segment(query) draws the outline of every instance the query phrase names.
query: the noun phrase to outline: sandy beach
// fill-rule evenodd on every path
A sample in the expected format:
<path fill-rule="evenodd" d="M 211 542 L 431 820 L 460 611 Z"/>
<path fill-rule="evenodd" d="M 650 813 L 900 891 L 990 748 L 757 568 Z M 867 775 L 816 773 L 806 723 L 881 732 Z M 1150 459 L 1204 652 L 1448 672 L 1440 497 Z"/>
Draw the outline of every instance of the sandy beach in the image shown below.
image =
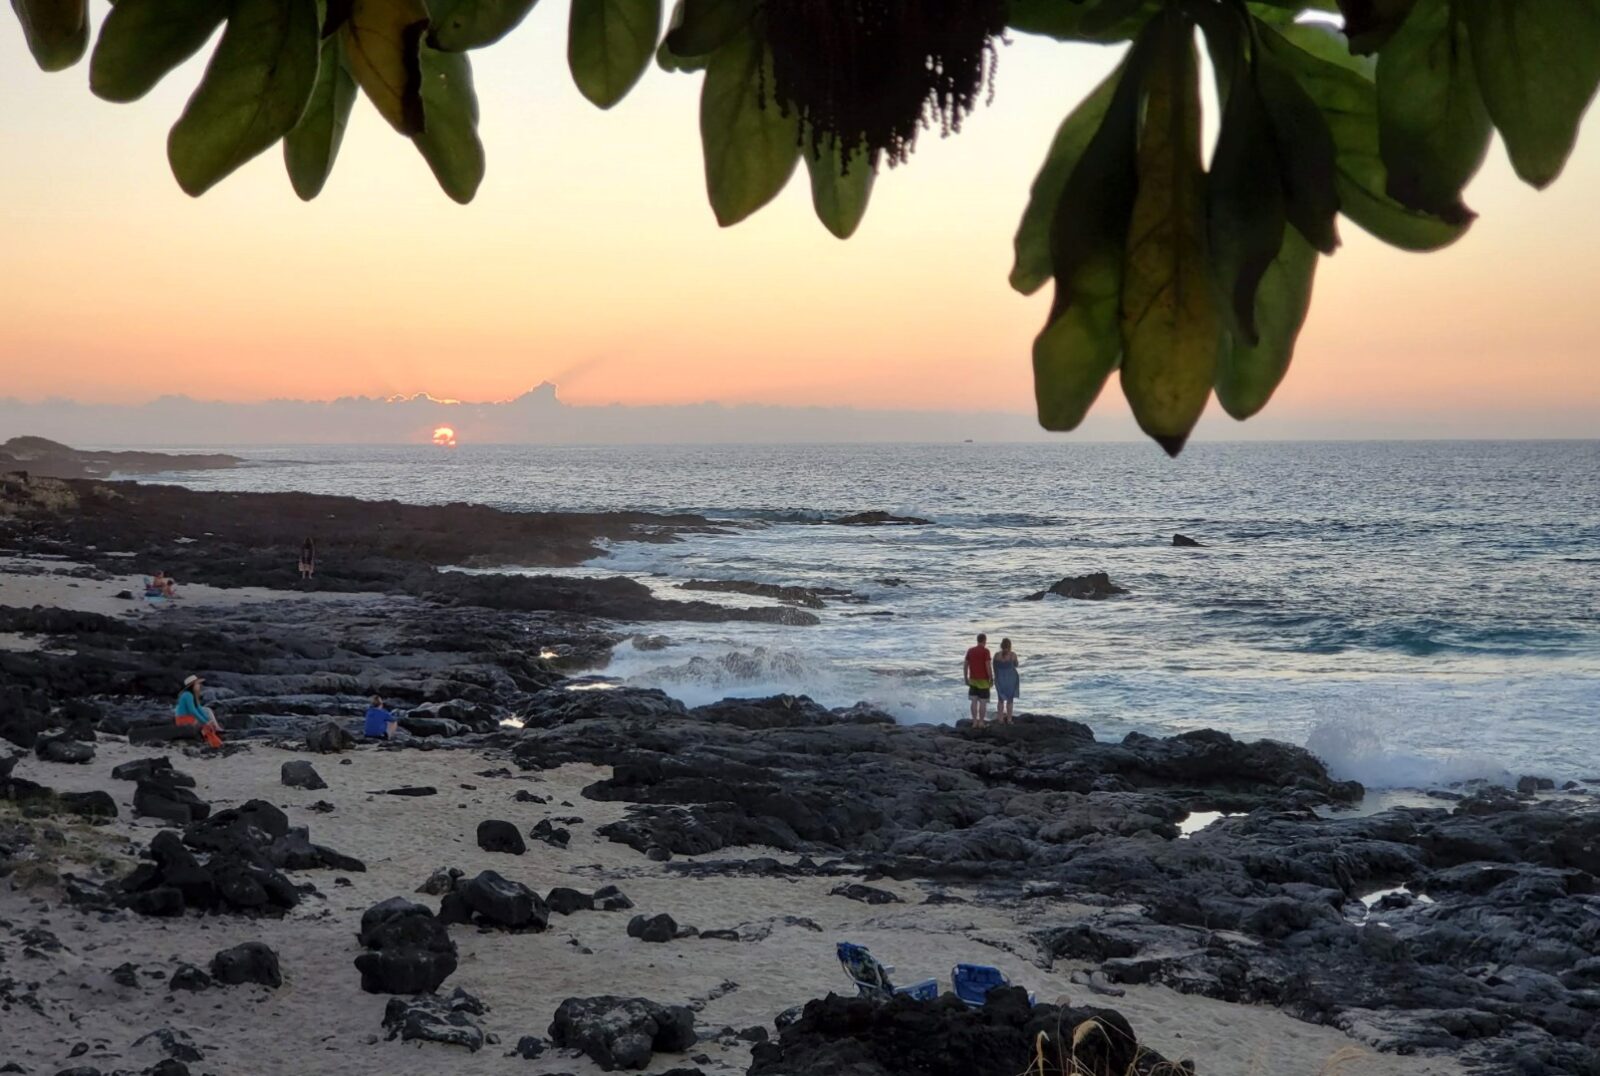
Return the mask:
<path fill-rule="evenodd" d="M 505 1054 L 524 1035 L 544 1036 L 556 1006 L 566 997 L 613 993 L 695 1005 L 702 1039 L 686 1056 L 657 1055 L 652 1072 L 696 1063 L 705 1073 L 743 1073 L 749 1045 L 718 1031 L 771 1026 L 774 1015 L 814 997 L 851 991 L 832 953 L 838 939 L 864 943 L 904 977 L 947 976 L 956 961 L 993 963 L 1041 998 L 1112 1004 L 1132 1021 L 1144 1042 L 1171 1057 L 1193 1059 L 1199 1073 L 1442 1076 L 1461 1071 L 1452 1060 L 1379 1055 L 1338 1030 L 1311 1025 L 1267 1007 L 1230 1004 L 1158 987 L 1129 986 L 1121 998 L 1099 998 L 1070 978 L 1087 963 L 1043 959 L 1031 934 L 1046 924 L 1059 927 L 1083 911 L 1065 900 L 989 903 L 980 886 L 937 886 L 949 903 L 923 905 L 929 889 L 916 882 L 878 881 L 906 903 L 874 907 L 831 894 L 838 878 L 695 877 L 595 835 L 599 826 L 623 817 L 625 804 L 584 798 L 583 788 L 609 775 L 603 767 L 570 764 L 536 774 L 518 772 L 498 750 L 414 751 L 362 746 L 340 757 L 306 756 L 294 742 L 255 742 L 227 757 L 157 750 L 102 736 L 92 764 L 70 767 L 22 757 L 14 773 L 64 791 L 107 790 L 117 800 L 121 817 L 105 826 L 72 825 L 74 850 L 95 850 L 125 870 L 161 825 L 132 815 L 133 784 L 108 777 L 118 763 L 165 753 L 196 779 L 197 794 L 217 810 L 259 798 L 277 805 L 317 841 L 365 861 L 366 873 L 304 872 L 320 891 L 280 920 L 219 916 L 149 919 L 126 912 L 87 914 L 59 903 L 50 885 L 0 887 L 0 916 L 12 926 L 0 943 L 8 975 L 27 981 L 36 1004 L 13 1004 L 6 1018 L 7 1058 L 39 1073 L 86 1062 L 111 1068 L 152 1064 L 161 1054 L 153 1043 L 131 1044 L 158 1026 L 184 1031 L 204 1054 L 203 1072 L 298 1073 L 328 1057 L 344 1072 L 597 1073 L 589 1059 L 556 1049 L 533 1062 Z M 584 911 L 554 917 L 544 933 L 514 934 L 455 927 L 461 967 L 451 980 L 488 1004 L 483 1028 L 501 1040 L 471 1056 L 458 1047 L 385 1042 L 380 1025 L 386 998 L 357 990 L 355 925 L 364 909 L 388 897 L 407 896 L 441 867 L 499 872 L 532 888 L 620 886 L 642 914 L 669 913 L 681 924 L 738 931 L 741 941 L 684 938 L 656 945 L 626 936 L 627 912 Z M 80 611 L 148 617 L 163 615 L 114 597 L 133 577 L 96 580 L 9 571 L 0 576 L 0 605 L 36 604 Z M 180 961 L 204 966 L 214 952 L 244 941 L 263 941 L 279 953 L 285 984 L 277 990 L 247 985 L 194 995 L 169 991 L 164 979 Z M 504 818 L 524 830 L 545 818 L 570 819 L 571 844 L 562 850 L 536 841 L 522 857 L 485 852 L 473 840 L 475 825 L 485 818 Z M 183 604 L 194 611 L 286 598 L 282 592 L 184 587 Z M 282 762 L 309 757 L 330 787 L 316 792 L 285 788 L 278 777 Z M 60 938 L 61 950 L 24 955 L 23 931 L 38 926 Z M 373 792 L 401 785 L 434 785 L 439 794 L 415 799 Z M 118 986 L 109 973 L 126 962 L 138 966 L 138 987 Z M 794 860 L 778 849 L 746 848 L 743 854 Z M 549 798 L 548 806 L 514 801 L 519 790 Z M 58 867 L 94 872 L 93 863 Z"/>

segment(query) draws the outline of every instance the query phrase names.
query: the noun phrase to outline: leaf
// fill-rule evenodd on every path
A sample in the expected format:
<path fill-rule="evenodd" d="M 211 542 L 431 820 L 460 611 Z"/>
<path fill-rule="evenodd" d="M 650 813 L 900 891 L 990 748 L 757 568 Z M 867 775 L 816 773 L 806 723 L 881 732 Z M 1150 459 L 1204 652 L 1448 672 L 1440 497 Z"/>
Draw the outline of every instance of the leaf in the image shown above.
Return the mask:
<path fill-rule="evenodd" d="M 1050 237 L 1055 213 L 1069 178 L 1101 124 L 1121 79 L 1123 66 L 1119 66 L 1060 123 L 1041 168 L 1032 185 L 1029 202 L 1021 219 L 1014 241 L 1015 257 L 1010 276 L 1011 287 L 1024 294 L 1032 294 L 1051 276 Z"/>
<path fill-rule="evenodd" d="M 1213 298 L 1206 244 L 1205 177 L 1201 161 L 1201 112 L 1198 65 L 1192 39 L 1193 23 L 1170 8 L 1160 18 L 1159 44 L 1146 85 L 1145 113 L 1137 153 L 1138 186 L 1129 226 L 1120 305 L 1123 346 L 1121 384 L 1140 426 L 1171 455 L 1178 454 L 1209 399 L 1222 339 L 1222 321 Z"/>
<path fill-rule="evenodd" d="M 1232 79 L 1206 184 L 1208 238 L 1211 261 L 1223 295 L 1231 308 L 1236 333 L 1252 345 L 1258 340 L 1255 319 L 1257 286 L 1282 247 L 1286 220 L 1284 190 L 1278 151 L 1267 112 L 1247 61 L 1242 60 Z"/>
<path fill-rule="evenodd" d="M 399 132 L 409 136 L 421 133 L 425 124 L 421 91 L 420 49 L 428 24 L 428 11 L 422 0 L 353 0 L 349 17 L 341 28 L 345 55 L 354 78 L 385 119 Z"/>
<path fill-rule="evenodd" d="M 108 101 L 129 102 L 142 97 L 173 69 L 198 51 L 210 38 L 227 13 L 227 6 L 212 0 L 119 0 L 110 10 L 101 27 L 90 61 L 90 89 L 98 96 Z"/>
<path fill-rule="evenodd" d="M 1582 118 L 1600 83 L 1600 0 L 1461 0 L 1480 89 L 1489 113 L 1503 137 L 1516 174 L 1535 187 L 1544 188 L 1560 174 L 1575 142 Z"/>
<path fill-rule="evenodd" d="M 1475 216 L 1462 202 L 1462 191 L 1486 159 L 1493 128 L 1478 88 L 1465 24 L 1453 17 L 1450 0 L 1420 0 L 1404 25 L 1392 37 L 1378 57 L 1377 78 L 1381 154 L 1388 169 L 1387 192 L 1403 205 L 1438 215 L 1448 222 L 1467 223 Z"/>
<path fill-rule="evenodd" d="M 1128 53 L 1101 121 L 1066 179 L 1050 215 L 1048 261 L 1055 278 L 1055 295 L 1046 325 L 1035 339 L 1032 358 L 1039 424 L 1049 430 L 1070 430 L 1080 424 L 1121 358 L 1120 308 L 1125 245 L 1137 184 L 1137 127 L 1145 73 L 1152 54 L 1153 31 L 1148 26 Z"/>
<path fill-rule="evenodd" d="M 836 141 L 829 137 L 820 153 L 805 152 L 804 157 L 810 176 L 813 206 L 818 218 L 831 233 L 841 239 L 847 239 L 854 233 L 865 213 L 876 173 L 864 150 L 858 149 L 852 152 L 846 162 Z"/>
<path fill-rule="evenodd" d="M 640 78 L 656 49 L 661 20 L 661 0 L 572 0 L 569 23 L 568 52 L 569 68 L 581 93 L 600 108 L 610 108 L 620 101 Z"/>
<path fill-rule="evenodd" d="M 1366 55 L 1380 50 L 1405 21 L 1416 0 L 1340 0 L 1339 6 L 1344 15 L 1352 51 Z"/>
<path fill-rule="evenodd" d="M 501 39 L 524 20 L 537 0 L 436 0 L 431 7 L 434 17 L 427 41 L 433 48 L 446 51 L 462 51 L 484 47 Z"/>
<path fill-rule="evenodd" d="M 1257 39 L 1297 82 L 1324 115 L 1335 149 L 1337 195 L 1341 213 L 1386 243 L 1408 250 L 1433 250 L 1447 245 L 1463 235 L 1467 227 L 1402 205 L 1387 194 L 1387 172 L 1379 152 L 1376 86 L 1362 71 L 1362 61 L 1333 62 L 1312 54 L 1265 24 L 1256 23 Z"/>
<path fill-rule="evenodd" d="M 284 138 L 285 163 L 294 191 L 303 200 L 310 201 L 320 193 L 331 171 L 343 138 L 356 93 L 356 85 L 344 59 L 341 40 L 333 36 L 322 43 L 317 79 L 302 118 Z"/>
<path fill-rule="evenodd" d="M 168 136 L 168 160 L 182 190 L 193 196 L 200 195 L 231 172 L 278 141 L 296 125 L 310 97 L 318 72 L 318 12 L 315 0 L 235 0 L 227 27 L 199 85 Z"/>
<path fill-rule="evenodd" d="M 725 227 L 743 220 L 777 195 L 787 183 L 800 158 L 798 118 L 792 115 L 785 116 L 763 91 L 764 47 L 747 32 L 714 53 L 707 69 L 700 100 L 700 125 L 709 199 L 719 224 Z"/>
<path fill-rule="evenodd" d="M 1288 370 L 1299 333 L 1309 308 L 1318 253 L 1296 229 L 1285 229 L 1283 247 L 1262 278 L 1256 296 L 1255 322 L 1260 336 L 1254 347 L 1237 337 L 1224 347 L 1219 358 L 1215 386 L 1218 400 L 1230 416 L 1243 421 L 1263 408 Z"/>
<path fill-rule="evenodd" d="M 479 113 L 469 58 L 463 53 L 436 50 L 424 45 L 420 54 L 422 73 L 421 92 L 426 119 L 425 130 L 412 138 L 431 168 L 442 189 L 455 201 L 464 205 L 472 200 L 485 174 L 485 153 L 476 129 Z"/>
<path fill-rule="evenodd" d="M 1331 254 L 1339 245 L 1335 219 L 1341 206 L 1338 184 L 1338 154 L 1329 125 L 1318 106 L 1289 71 L 1269 52 L 1262 52 L 1255 67 L 1256 81 L 1278 151 L 1288 220 L 1320 251 Z"/>
<path fill-rule="evenodd" d="M 27 45 L 37 65 L 46 72 L 62 70 L 78 62 L 86 51 L 89 34 L 87 0 L 12 0 L 13 9 L 21 25 Z"/>
<path fill-rule="evenodd" d="M 1037 34 L 1065 41 L 1081 41 L 1105 43 L 1128 40 L 1135 37 L 1161 7 L 1158 0 L 1017 0 L 1010 0 L 1007 21 L 1008 27 L 1025 33 Z"/>
<path fill-rule="evenodd" d="M 755 0 L 679 0 L 682 14 L 681 21 L 675 18 L 664 42 L 675 56 L 686 58 L 708 55 L 731 40 L 751 22 L 755 11 Z"/>

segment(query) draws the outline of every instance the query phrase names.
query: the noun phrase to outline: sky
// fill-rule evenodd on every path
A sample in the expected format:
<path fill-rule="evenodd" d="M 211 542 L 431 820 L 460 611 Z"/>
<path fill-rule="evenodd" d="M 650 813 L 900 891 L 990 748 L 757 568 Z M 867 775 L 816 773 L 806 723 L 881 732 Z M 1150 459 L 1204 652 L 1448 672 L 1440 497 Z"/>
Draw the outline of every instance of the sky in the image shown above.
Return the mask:
<path fill-rule="evenodd" d="M 328 189 L 311 205 L 295 198 L 274 148 L 196 201 L 179 191 L 165 164 L 165 136 L 203 67 L 193 60 L 138 103 L 113 106 L 87 92 L 87 64 L 48 76 L 33 67 L 13 18 L 0 16 L 0 126 L 8 162 L 0 172 L 0 395 L 133 405 L 171 393 L 232 402 L 423 392 L 471 401 L 507 400 L 548 379 L 568 404 L 777 403 L 943 411 L 1031 413 L 1030 342 L 1044 319 L 1050 288 L 1024 298 L 1007 287 L 1012 233 L 1057 122 L 1113 66 L 1118 51 L 1017 37 L 1000 51 L 996 98 L 951 139 L 926 134 L 909 164 L 880 175 L 865 222 L 850 242 L 836 240 L 813 219 L 803 170 L 774 204 L 732 229 L 719 229 L 705 200 L 697 123 L 698 76 L 650 70 L 626 101 L 605 113 L 582 100 L 565 69 L 565 6 L 545 4 L 502 43 L 474 54 L 489 170 L 475 203 L 462 208 L 442 195 L 420 156 L 360 99 Z M 1578 152 L 1555 187 L 1541 194 L 1514 180 L 1498 145 L 1467 199 L 1483 216 L 1456 247 L 1426 256 L 1394 251 L 1342 221 L 1345 247 L 1324 265 L 1294 368 L 1260 423 L 1241 428 L 1212 405 L 1200 437 L 1413 431 L 1426 436 L 1600 435 L 1600 214 L 1600 121 L 1592 109 Z M 1097 403 L 1095 429 L 1133 429 L 1114 385 Z"/>

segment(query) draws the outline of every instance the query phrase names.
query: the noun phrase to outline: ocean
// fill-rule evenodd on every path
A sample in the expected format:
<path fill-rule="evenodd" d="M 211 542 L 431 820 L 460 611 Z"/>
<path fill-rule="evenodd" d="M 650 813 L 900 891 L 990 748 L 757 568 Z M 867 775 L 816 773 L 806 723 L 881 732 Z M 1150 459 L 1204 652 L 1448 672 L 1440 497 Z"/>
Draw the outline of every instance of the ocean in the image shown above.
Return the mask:
<path fill-rule="evenodd" d="M 951 722 L 967 713 L 960 659 L 976 632 L 1011 638 L 1023 661 L 1019 709 L 1083 720 L 1102 738 L 1209 727 L 1308 745 L 1338 774 L 1381 788 L 1428 787 L 1478 777 L 1600 777 L 1600 442 L 1195 443 L 1173 462 L 1151 444 L 1049 444 L 605 446 L 309 446 L 231 449 L 252 461 L 242 469 L 159 476 L 197 489 L 294 490 L 426 503 L 469 501 L 510 509 L 692 511 L 729 523 L 727 531 L 670 544 L 621 543 L 570 574 L 627 574 L 667 595 L 758 605 L 762 599 L 676 590 L 687 579 L 730 579 L 843 588 L 864 600 L 827 605 L 818 626 L 650 623 L 636 629 L 671 641 L 663 650 L 623 645 L 601 675 L 613 682 L 659 687 L 692 705 L 729 695 L 804 693 L 830 706 L 869 701 L 908 721 Z M 1063 577 L 1103 570 L 1130 595 L 1101 602 L 1025 597 Z M 931 519 L 933 526 L 856 528 L 822 524 L 833 515 L 876 509 Z M 1175 532 L 1196 538 L 1203 548 L 1173 548 Z"/>

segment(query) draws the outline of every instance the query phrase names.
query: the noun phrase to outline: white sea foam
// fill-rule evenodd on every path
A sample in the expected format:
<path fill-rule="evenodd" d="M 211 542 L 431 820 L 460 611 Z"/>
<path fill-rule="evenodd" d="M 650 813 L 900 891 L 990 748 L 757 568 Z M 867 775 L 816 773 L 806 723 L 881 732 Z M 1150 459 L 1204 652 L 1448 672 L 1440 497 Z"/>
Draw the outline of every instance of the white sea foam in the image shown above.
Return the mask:
<path fill-rule="evenodd" d="M 1312 726 L 1304 746 L 1325 763 L 1333 776 L 1341 780 L 1357 780 L 1369 788 L 1433 788 L 1474 779 L 1484 779 L 1504 783 L 1512 776 L 1496 758 L 1470 751 L 1442 749 L 1438 753 L 1426 755 L 1394 747 L 1386 735 L 1387 722 L 1371 714 L 1348 714 L 1322 717 Z"/>

